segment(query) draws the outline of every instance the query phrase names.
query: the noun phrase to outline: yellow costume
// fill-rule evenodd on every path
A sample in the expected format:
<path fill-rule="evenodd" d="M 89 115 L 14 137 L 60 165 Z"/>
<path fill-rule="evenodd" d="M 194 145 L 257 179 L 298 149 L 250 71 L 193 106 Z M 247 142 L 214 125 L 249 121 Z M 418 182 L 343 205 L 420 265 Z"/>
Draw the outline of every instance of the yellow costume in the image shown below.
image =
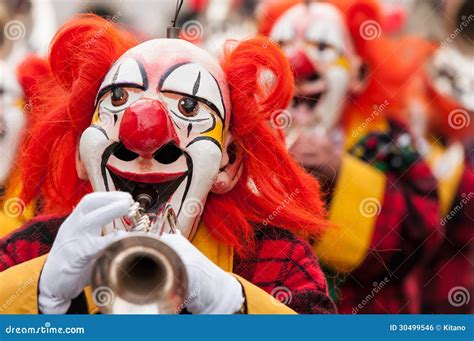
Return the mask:
<path fill-rule="evenodd" d="M 0 309 L 0 313 L 5 314 L 38 314 L 38 288 L 41 271 L 48 255 L 45 255 L 15 266 L 0 273 Z M 284 305 L 264 291 L 241 277 L 234 274 L 242 286 L 245 294 L 247 314 L 296 314 L 293 310 Z M 233 252 L 232 248 L 222 244 L 209 234 L 205 226 L 201 224 L 192 242 L 200 251 L 225 271 L 232 272 L 233 256 Z M 87 286 L 85 293 L 89 310 L 89 313 L 96 313 L 100 310 L 94 305 L 91 292 L 91 289 Z"/>

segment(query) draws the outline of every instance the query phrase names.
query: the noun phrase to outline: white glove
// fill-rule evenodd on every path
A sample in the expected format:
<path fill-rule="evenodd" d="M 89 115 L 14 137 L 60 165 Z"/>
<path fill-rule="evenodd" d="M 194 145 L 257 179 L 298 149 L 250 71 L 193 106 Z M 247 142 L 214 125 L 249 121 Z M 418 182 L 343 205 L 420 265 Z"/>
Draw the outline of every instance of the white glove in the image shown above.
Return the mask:
<path fill-rule="evenodd" d="M 42 313 L 49 314 L 61 314 L 67 312 L 73 298 L 77 297 L 90 282 L 92 269 L 96 256 L 108 246 L 125 235 L 125 231 L 116 232 L 105 236 L 101 236 L 102 228 L 116 218 L 125 216 L 133 202 L 131 194 L 123 192 L 95 192 L 85 196 L 61 226 L 43 269 L 39 283 L 39 308 Z"/>
<path fill-rule="evenodd" d="M 204 255 L 185 238 L 179 233 L 174 234 L 163 234 L 160 238 L 163 242 L 170 246 L 181 258 L 185 266 L 188 277 L 189 286 L 188 297 L 185 301 L 187 310 L 193 314 L 232 314 L 240 311 L 245 300 L 243 294 L 243 288 L 236 278 L 221 269 Z"/>

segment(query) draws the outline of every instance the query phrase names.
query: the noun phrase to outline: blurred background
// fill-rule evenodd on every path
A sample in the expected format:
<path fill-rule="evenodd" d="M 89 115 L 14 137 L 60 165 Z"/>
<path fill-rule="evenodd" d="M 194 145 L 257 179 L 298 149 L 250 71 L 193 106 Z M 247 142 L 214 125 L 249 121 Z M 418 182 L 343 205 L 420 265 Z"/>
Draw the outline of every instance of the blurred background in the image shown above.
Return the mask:
<path fill-rule="evenodd" d="M 0 23 L 4 24 L 13 19 L 20 20 L 25 26 L 24 36 L 32 48 L 44 48 L 43 44 L 47 44 L 55 29 L 76 13 L 91 12 L 124 24 L 133 31 L 139 33 L 145 37 L 163 37 L 166 33 L 166 28 L 171 21 L 175 12 L 176 0 L 0 0 Z M 266 0 L 185 0 L 178 20 L 181 25 L 191 20 L 198 20 L 203 30 L 201 38 L 206 40 L 213 36 L 243 36 L 252 34 L 255 30 L 255 22 L 259 7 Z M 452 15 L 443 10 L 445 1 L 441 0 L 381 0 L 386 17 L 390 17 L 388 30 L 393 34 L 412 33 L 434 40 L 442 40 L 445 33 L 444 27 L 447 16 Z M 456 19 L 450 17 L 450 22 Z"/>

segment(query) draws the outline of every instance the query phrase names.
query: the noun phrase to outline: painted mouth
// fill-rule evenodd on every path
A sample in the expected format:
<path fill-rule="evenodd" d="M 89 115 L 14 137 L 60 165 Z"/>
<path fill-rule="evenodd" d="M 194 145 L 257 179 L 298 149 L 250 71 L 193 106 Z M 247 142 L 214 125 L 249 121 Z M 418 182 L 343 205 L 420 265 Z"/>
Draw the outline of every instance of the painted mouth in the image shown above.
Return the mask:
<path fill-rule="evenodd" d="M 139 202 L 144 209 L 146 213 L 154 213 L 166 203 L 167 203 L 172 195 L 178 188 L 188 174 L 188 172 L 183 172 L 168 174 L 158 173 L 140 174 L 125 172 L 119 170 L 111 165 L 107 165 L 107 169 L 108 169 L 116 190 L 118 190 L 130 193 L 135 201 Z"/>
<path fill-rule="evenodd" d="M 315 72 L 310 75 L 304 79 L 299 82 L 298 87 L 297 93 L 293 98 L 292 106 L 295 107 L 305 104 L 312 110 L 321 100 L 327 91 L 326 82 L 322 78 L 320 73 Z"/>

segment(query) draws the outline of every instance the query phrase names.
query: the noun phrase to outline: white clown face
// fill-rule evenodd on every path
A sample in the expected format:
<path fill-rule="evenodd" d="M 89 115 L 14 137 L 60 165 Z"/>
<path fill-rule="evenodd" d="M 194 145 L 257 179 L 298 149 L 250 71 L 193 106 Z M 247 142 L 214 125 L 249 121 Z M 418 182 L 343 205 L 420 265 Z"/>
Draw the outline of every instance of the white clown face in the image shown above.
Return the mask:
<path fill-rule="evenodd" d="M 312 3 L 296 5 L 283 14 L 275 24 L 270 34 L 270 38 L 280 44 L 288 57 L 295 74 L 297 84 L 297 88 L 292 107 L 293 124 L 306 126 L 311 125 L 319 126 L 326 130 L 332 129 L 338 122 L 345 102 L 345 98 L 355 85 L 360 63 L 358 58 L 354 53 L 351 39 L 344 20 L 339 10 L 331 4 L 321 3 Z"/>
<path fill-rule="evenodd" d="M 111 68 L 105 77 L 99 89 L 94 117 L 91 126 L 85 130 L 80 139 L 78 163 L 78 173 L 91 181 L 94 191 L 125 191 L 131 193 L 137 202 L 145 198 L 146 212 L 152 217 L 169 202 L 177 215 L 179 224 L 184 235 L 191 238 L 197 226 L 208 194 L 212 189 L 218 192 L 229 190 L 236 179 L 222 176 L 229 162 L 227 147 L 231 140 L 228 130 L 231 109 L 227 82 L 220 66 L 209 54 L 188 42 L 176 39 L 156 39 L 141 44 L 127 51 Z M 129 223 L 125 218 L 114 222 L 114 228 L 129 228 Z"/>
<path fill-rule="evenodd" d="M 463 54 L 458 48 L 448 46 L 443 48 L 438 49 L 428 66 L 428 70 L 429 80 L 433 88 L 441 95 L 449 99 L 453 102 L 458 103 L 459 107 L 468 111 L 474 114 L 474 57 Z"/>
<path fill-rule="evenodd" d="M 22 96 L 22 92 L 11 67 L 0 60 L 0 187 L 4 186 L 13 167 L 16 155 L 22 138 L 26 123 L 26 114 L 21 110 Z"/>

